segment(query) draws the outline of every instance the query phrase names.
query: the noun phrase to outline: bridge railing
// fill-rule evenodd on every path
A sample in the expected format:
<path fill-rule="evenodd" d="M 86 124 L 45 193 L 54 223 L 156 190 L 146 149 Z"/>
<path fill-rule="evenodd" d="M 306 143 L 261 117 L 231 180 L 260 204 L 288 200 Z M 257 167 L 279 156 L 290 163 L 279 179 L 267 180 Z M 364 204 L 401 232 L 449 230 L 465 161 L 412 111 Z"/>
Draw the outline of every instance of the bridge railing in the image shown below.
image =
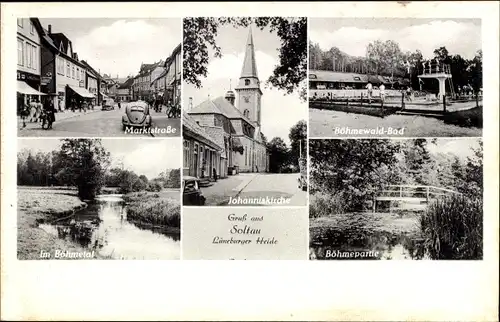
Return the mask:
<path fill-rule="evenodd" d="M 376 195 L 379 197 L 410 198 L 420 198 L 431 199 L 437 197 L 446 196 L 452 194 L 461 194 L 453 190 L 446 188 L 432 186 L 418 185 L 387 185 Z"/>

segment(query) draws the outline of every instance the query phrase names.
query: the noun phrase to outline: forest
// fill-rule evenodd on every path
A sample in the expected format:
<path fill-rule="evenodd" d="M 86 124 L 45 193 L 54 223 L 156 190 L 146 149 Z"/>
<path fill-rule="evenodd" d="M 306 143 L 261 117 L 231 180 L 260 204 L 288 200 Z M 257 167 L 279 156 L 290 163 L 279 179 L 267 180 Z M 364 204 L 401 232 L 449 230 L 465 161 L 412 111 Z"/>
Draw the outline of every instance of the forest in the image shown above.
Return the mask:
<path fill-rule="evenodd" d="M 482 141 L 478 139 L 477 147 L 471 147 L 467 157 L 451 153 L 436 152 L 446 139 L 419 139 L 397 140 L 378 139 L 368 140 L 364 139 L 354 140 L 311 140 L 309 149 L 310 157 L 310 183 L 311 199 L 310 218 L 325 217 L 348 213 L 368 212 L 367 205 L 382 187 L 392 184 L 427 185 L 451 189 L 461 193 L 456 195 L 442 197 L 431 203 L 419 219 L 421 233 L 428 251 L 432 258 L 479 258 L 482 252 L 483 198 L 483 148 Z"/>
<path fill-rule="evenodd" d="M 413 89 L 418 89 L 420 85 L 418 77 L 423 71 L 422 62 L 427 61 L 420 50 L 412 52 L 402 50 L 397 42 L 390 40 L 385 41 L 377 40 L 367 45 L 365 57 L 357 57 L 351 56 L 343 52 L 339 48 L 333 47 L 326 51 L 322 50 L 317 43 L 309 42 L 309 63 L 310 69 L 369 74 L 409 78 Z M 476 93 L 483 86 L 482 73 L 482 50 L 478 50 L 473 59 L 467 59 L 458 54 L 451 54 L 444 46 L 435 49 L 433 53 L 434 57 L 429 58 L 441 63 L 450 65 L 455 92 L 459 93 L 459 87 L 470 85 Z M 425 82 L 421 85 L 423 90 L 432 89 L 438 85 L 431 82 Z"/>
<path fill-rule="evenodd" d="M 59 150 L 47 152 L 33 152 L 27 149 L 19 151 L 17 157 L 17 184 L 31 186 L 66 186 L 78 188 L 80 198 L 92 200 L 100 192 L 101 187 L 118 187 L 120 193 L 125 193 L 144 190 L 151 191 L 159 191 L 164 188 L 180 188 L 180 169 L 169 169 L 161 173 L 158 177 L 149 179 L 144 175 L 139 175 L 130 170 L 117 167 L 110 167 L 110 154 L 102 147 L 100 139 L 64 139 Z"/>

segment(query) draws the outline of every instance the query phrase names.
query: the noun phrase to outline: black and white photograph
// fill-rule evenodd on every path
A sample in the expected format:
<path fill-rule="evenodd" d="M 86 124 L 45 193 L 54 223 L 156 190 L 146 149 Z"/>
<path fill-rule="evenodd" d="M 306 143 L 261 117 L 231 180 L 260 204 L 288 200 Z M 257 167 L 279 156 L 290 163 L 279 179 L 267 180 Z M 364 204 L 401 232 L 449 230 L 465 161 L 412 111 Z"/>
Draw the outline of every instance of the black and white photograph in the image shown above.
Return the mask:
<path fill-rule="evenodd" d="M 118 139 L 63 139 L 43 138 L 39 139 L 19 139 L 17 161 L 17 259 L 26 260 L 57 259 L 180 259 L 180 184 L 181 138 L 161 139 L 146 138 Z"/>
<path fill-rule="evenodd" d="M 307 94 L 307 19 L 303 17 L 227 18 L 198 18 L 184 18 L 183 65 L 183 146 L 184 150 L 183 173 L 183 205 L 233 206 L 305 206 L 307 202 Z"/>
<path fill-rule="evenodd" d="M 310 259 L 327 260 L 390 260 L 418 259 L 435 260 L 481 260 L 483 256 L 483 143 L 481 138 L 419 138 L 415 139 L 350 139 L 310 140 Z"/>
<path fill-rule="evenodd" d="M 180 113 L 182 20 L 178 18 L 158 19 L 64 18 L 17 18 L 17 128 L 19 137 L 176 137 L 180 136 Z"/>
<path fill-rule="evenodd" d="M 480 19 L 354 18 L 311 18 L 309 34 L 309 111 L 310 136 L 314 138 L 348 137 L 482 137 L 483 119 L 483 57 Z"/>

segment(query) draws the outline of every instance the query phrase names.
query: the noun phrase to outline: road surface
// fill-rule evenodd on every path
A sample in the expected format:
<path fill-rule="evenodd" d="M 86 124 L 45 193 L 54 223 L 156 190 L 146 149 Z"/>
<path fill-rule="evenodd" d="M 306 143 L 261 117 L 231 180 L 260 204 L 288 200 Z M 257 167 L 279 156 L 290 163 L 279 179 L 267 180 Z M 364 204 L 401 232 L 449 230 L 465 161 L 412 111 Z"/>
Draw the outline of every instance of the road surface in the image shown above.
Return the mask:
<path fill-rule="evenodd" d="M 31 124 L 26 128 L 18 131 L 18 136 L 25 137 L 130 137 L 134 136 L 145 137 L 167 137 L 180 136 L 180 119 L 169 119 L 165 113 L 158 113 L 151 109 L 150 112 L 153 122 L 151 129 L 157 128 L 158 132 L 153 134 L 143 133 L 138 134 L 134 133 L 125 133 L 122 127 L 122 116 L 125 112 L 125 108 L 123 104 L 120 110 L 116 106 L 114 110 L 106 111 L 99 110 L 63 119 L 60 113 L 56 113 L 56 121 L 53 125 L 53 130 L 43 130 L 40 125 Z M 169 126 L 171 130 L 175 129 L 175 133 L 165 133 Z"/>
<path fill-rule="evenodd" d="M 219 180 L 211 187 L 201 188 L 204 195 L 207 199 L 206 204 L 212 206 L 220 205 L 237 206 L 307 206 L 307 192 L 298 188 L 298 179 L 300 175 L 297 173 L 288 174 L 248 173 L 240 173 L 240 174 Z M 276 199 L 282 197 L 291 201 L 288 203 L 275 203 Z M 230 199 L 235 200 L 241 200 L 240 204 L 229 204 Z M 271 203 L 268 203 L 270 199 Z"/>

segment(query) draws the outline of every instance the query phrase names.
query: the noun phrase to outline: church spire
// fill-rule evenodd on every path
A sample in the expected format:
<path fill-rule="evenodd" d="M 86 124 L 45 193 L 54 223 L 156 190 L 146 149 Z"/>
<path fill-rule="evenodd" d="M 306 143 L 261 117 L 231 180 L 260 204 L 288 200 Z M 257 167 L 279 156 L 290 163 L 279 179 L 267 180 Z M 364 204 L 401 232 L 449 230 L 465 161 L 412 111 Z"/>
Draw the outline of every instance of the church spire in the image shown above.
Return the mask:
<path fill-rule="evenodd" d="M 256 63 L 254 45 L 253 41 L 252 30 L 250 26 L 248 36 L 246 44 L 244 60 L 240 78 L 254 77 L 258 78 L 257 68 Z"/>

